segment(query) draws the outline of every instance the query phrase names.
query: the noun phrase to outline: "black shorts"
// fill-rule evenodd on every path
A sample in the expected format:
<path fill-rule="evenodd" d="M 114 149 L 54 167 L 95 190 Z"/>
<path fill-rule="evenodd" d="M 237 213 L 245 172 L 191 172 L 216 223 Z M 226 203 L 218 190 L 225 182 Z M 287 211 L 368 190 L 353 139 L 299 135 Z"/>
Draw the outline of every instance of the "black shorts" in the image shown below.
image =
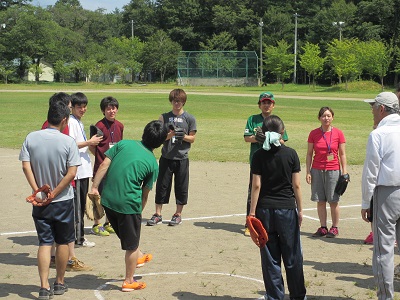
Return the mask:
<path fill-rule="evenodd" d="M 156 185 L 156 189 L 155 204 L 168 204 L 171 192 L 173 175 L 174 175 L 174 187 L 176 202 L 176 204 L 182 205 L 186 205 L 188 200 L 189 176 L 189 159 L 177 160 L 172 160 L 161 157 L 159 161 L 159 173 Z"/>
<path fill-rule="evenodd" d="M 136 250 L 139 246 L 141 227 L 142 216 L 139 214 L 122 214 L 114 211 L 106 207 L 104 207 L 106 215 L 111 225 L 115 231 L 120 240 L 122 250 Z"/>
<path fill-rule="evenodd" d="M 64 201 L 51 203 L 48 205 L 43 207 L 33 206 L 32 215 L 35 224 L 40 246 L 48 245 L 52 245 L 54 242 L 60 245 L 67 244 L 75 240 L 74 207 L 73 199 Z"/>

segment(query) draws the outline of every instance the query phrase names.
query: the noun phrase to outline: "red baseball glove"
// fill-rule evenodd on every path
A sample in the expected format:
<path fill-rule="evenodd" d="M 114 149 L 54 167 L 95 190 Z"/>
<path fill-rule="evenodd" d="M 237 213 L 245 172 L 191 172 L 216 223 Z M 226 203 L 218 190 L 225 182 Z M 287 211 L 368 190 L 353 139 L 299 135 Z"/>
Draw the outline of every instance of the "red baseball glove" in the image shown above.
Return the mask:
<path fill-rule="evenodd" d="M 256 245 L 261 248 L 265 247 L 266 244 L 268 240 L 268 235 L 260 220 L 252 216 L 247 216 L 246 221 L 247 228 L 249 228 L 251 238 Z"/>
<path fill-rule="evenodd" d="M 30 203 L 34 206 L 45 206 L 51 203 L 54 198 L 54 196 L 51 192 L 50 187 L 49 185 L 45 184 L 34 192 L 34 193 L 26 198 L 26 201 Z M 42 192 L 46 194 L 46 198 L 43 199 L 41 198 L 36 197 L 37 194 Z"/>

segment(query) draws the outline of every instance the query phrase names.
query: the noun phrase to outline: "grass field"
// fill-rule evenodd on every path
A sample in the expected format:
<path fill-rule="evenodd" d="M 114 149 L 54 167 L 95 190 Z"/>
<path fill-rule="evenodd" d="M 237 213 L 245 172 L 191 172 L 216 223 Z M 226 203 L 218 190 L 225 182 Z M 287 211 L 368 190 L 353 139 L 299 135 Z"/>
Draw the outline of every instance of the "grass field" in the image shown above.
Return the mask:
<path fill-rule="evenodd" d="M 256 87 L 246 88 L 234 88 L 184 87 L 189 96 L 185 109 L 196 117 L 198 129 L 197 137 L 190 154 L 191 159 L 205 161 L 221 161 L 248 162 L 249 145 L 243 141 L 243 133 L 247 118 L 252 114 L 260 113 L 257 102 L 260 91 L 271 90 L 276 94 L 276 105 L 273 113 L 283 118 L 289 137 L 288 146 L 296 149 L 302 162 L 304 163 L 309 131 L 321 125 L 316 117 L 321 106 L 331 106 L 336 114 L 333 126 L 342 130 L 346 138 L 348 163 L 356 165 L 363 164 L 366 141 L 372 125 L 372 116 L 369 106 L 360 100 L 374 97 L 380 90 L 367 90 L 357 93 L 353 92 L 339 93 L 332 91 L 324 91 L 322 87 L 312 92 L 307 85 L 296 92 L 289 84 L 282 92 L 280 84 L 261 88 Z M 0 115 L 0 122 L 2 129 L 0 133 L 0 147 L 19 149 L 27 133 L 40 128 L 46 117 L 49 97 L 55 92 L 60 91 L 74 92 L 83 90 L 87 95 L 89 100 L 88 111 L 83 120 L 86 127 L 102 118 L 99 103 L 103 97 L 111 95 L 117 98 L 120 103 L 120 109 L 117 117 L 125 126 L 124 138 L 129 139 L 140 139 L 144 125 L 149 121 L 158 118 L 160 114 L 171 109 L 168 99 L 168 92 L 177 86 L 171 85 L 136 86 L 114 85 L 88 85 L 80 84 L 72 85 L 41 84 L 37 85 L 0 85 L 0 101 L 2 108 Z M 359 98 L 356 100 L 347 100 L 349 98 Z M 155 154 L 158 158 L 158 150 Z"/>

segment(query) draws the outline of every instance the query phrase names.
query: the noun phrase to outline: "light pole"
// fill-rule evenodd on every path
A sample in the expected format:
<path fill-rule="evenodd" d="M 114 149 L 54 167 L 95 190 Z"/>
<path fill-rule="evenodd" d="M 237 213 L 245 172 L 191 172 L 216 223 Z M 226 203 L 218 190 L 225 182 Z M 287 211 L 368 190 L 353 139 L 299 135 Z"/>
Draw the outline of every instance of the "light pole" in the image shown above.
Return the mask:
<path fill-rule="evenodd" d="M 337 25 L 339 29 L 339 41 L 343 40 L 342 39 L 342 31 L 345 24 L 345 22 L 341 21 L 337 22 L 332 22 L 332 25 L 336 27 Z"/>
<path fill-rule="evenodd" d="M 131 20 L 131 32 L 132 42 L 134 38 L 134 22 L 135 21 Z"/>
<path fill-rule="evenodd" d="M 263 79 L 263 55 L 262 50 L 263 52 L 262 41 L 262 32 L 264 23 L 263 22 L 261 17 L 260 20 L 259 24 L 260 30 L 260 76 L 260 85 L 262 85 Z"/>
<path fill-rule="evenodd" d="M 294 40 L 294 70 L 293 83 L 296 84 L 297 80 L 296 76 L 297 70 L 297 17 L 300 16 L 296 13 L 294 14 L 295 18 L 295 33 Z"/>

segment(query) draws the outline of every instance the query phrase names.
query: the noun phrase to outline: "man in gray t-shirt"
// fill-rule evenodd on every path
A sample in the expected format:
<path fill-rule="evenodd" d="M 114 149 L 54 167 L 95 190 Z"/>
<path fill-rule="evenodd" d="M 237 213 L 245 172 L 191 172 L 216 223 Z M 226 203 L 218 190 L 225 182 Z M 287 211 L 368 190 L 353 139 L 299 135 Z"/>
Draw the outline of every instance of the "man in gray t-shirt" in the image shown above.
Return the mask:
<path fill-rule="evenodd" d="M 51 192 L 49 198 L 50 205 L 42 206 L 33 206 L 32 215 L 34 220 L 39 242 L 38 255 L 38 266 L 41 284 L 38 298 L 51 298 L 53 293 L 60 295 L 68 290 L 67 285 L 63 282 L 69 254 L 68 243 L 75 241 L 73 198 L 73 190 L 70 183 L 75 176 L 78 167 L 81 163 L 77 145 L 73 138 L 61 133 L 67 124 L 70 112 L 69 107 L 59 101 L 49 107 L 48 116 L 49 128 L 28 134 L 24 142 L 19 156 L 25 176 L 29 184 L 34 191 L 47 183 L 50 187 Z M 51 252 L 51 246 L 56 243 L 56 263 L 57 277 L 52 289 L 48 280 Z"/>

